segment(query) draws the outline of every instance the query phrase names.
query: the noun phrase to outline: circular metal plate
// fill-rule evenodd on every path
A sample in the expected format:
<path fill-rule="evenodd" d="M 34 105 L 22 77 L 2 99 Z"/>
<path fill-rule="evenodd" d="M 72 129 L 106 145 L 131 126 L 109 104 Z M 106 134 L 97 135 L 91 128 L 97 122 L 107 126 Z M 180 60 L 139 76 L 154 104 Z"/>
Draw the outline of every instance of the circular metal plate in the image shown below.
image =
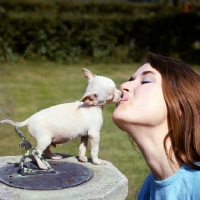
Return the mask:
<path fill-rule="evenodd" d="M 20 172 L 19 165 L 17 164 L 10 164 L 0 168 L 0 181 L 10 186 L 20 188 L 34 190 L 53 190 L 66 188 L 76 186 L 81 184 L 89 180 L 92 176 L 92 172 L 90 169 L 78 164 L 65 162 L 51 161 L 49 161 L 49 164 L 53 167 L 56 172 L 57 173 L 30 175 L 22 176 Z M 33 168 L 38 169 L 36 163 L 32 162 Z"/>

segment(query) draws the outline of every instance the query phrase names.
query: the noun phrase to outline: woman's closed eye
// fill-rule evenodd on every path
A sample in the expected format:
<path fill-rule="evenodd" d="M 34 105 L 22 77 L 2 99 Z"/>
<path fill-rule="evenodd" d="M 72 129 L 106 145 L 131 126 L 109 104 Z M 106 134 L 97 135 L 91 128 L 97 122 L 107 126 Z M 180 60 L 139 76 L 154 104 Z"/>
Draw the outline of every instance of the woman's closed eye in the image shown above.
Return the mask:
<path fill-rule="evenodd" d="M 143 80 L 141 82 L 141 84 L 145 84 L 153 82 L 152 81 L 152 79 L 148 77 L 147 77 L 143 78 Z M 135 79 L 136 78 L 132 77 L 127 81 L 134 81 Z"/>
<path fill-rule="evenodd" d="M 145 84 L 150 83 L 153 81 L 149 78 L 145 78 L 145 79 L 141 81 L 141 84 Z"/>
<path fill-rule="evenodd" d="M 151 83 L 151 81 L 142 81 L 141 84 L 144 84 Z"/>

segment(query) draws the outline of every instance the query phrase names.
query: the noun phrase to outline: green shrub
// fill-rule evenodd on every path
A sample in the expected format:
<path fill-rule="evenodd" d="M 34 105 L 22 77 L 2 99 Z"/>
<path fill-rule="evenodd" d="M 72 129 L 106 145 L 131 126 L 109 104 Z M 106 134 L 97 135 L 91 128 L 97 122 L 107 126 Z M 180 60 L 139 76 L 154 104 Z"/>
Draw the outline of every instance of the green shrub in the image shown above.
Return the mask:
<path fill-rule="evenodd" d="M 36 0 L 30 1 L 19 0 L 13 1 L 0 0 L 0 62 L 15 60 L 19 57 L 30 58 L 43 58 L 61 63 L 71 63 L 78 62 L 83 59 L 88 59 L 94 62 L 127 62 L 138 61 L 142 59 L 146 52 L 151 51 L 165 54 L 180 58 L 187 62 L 200 63 L 199 57 L 200 53 L 200 49 L 199 45 L 200 39 L 200 17 L 198 12 L 199 4 L 193 4 L 189 13 L 183 13 L 183 6 L 175 7 L 168 5 L 159 3 L 155 4 L 143 4 L 114 2 L 96 3 L 93 2 L 79 3 L 71 1 L 40 1 Z"/>
<path fill-rule="evenodd" d="M 155 18 L 152 20 L 138 20 L 136 26 L 136 31 L 137 35 L 135 35 L 135 46 L 132 50 L 133 52 L 137 52 L 137 54 L 132 56 L 135 60 L 139 58 L 140 60 L 140 56 L 149 51 L 160 53 L 177 57 L 185 61 L 192 63 L 200 63 L 200 48 L 197 44 L 196 48 L 194 45 L 195 41 L 200 43 L 200 17 L 193 13 L 180 13 L 170 16 L 164 16 L 159 18 Z M 146 34 L 141 34 L 143 32 Z"/>

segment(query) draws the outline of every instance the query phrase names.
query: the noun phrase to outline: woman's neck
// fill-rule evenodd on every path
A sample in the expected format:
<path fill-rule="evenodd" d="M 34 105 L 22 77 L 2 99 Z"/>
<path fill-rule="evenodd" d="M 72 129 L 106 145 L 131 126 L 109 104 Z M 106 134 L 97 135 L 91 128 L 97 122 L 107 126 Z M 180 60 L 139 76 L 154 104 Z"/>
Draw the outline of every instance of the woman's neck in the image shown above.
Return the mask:
<path fill-rule="evenodd" d="M 156 180 L 162 180 L 166 179 L 171 176 L 177 171 L 179 170 L 182 164 L 183 163 L 179 162 L 174 156 L 172 151 L 172 160 L 170 160 L 167 156 L 164 148 L 164 144 L 159 146 L 157 143 L 156 148 L 154 147 L 155 148 L 148 147 L 150 148 L 143 148 L 139 147 L 149 167 L 154 175 Z M 154 145 L 155 144 L 147 144 L 150 146 Z"/>
<path fill-rule="evenodd" d="M 178 171 L 183 163 L 178 160 L 175 156 L 173 151 L 171 151 L 171 161 L 168 157 L 165 151 L 164 144 L 164 139 L 167 133 L 163 134 L 161 133 L 163 132 L 156 132 L 159 130 L 155 130 L 148 127 L 148 128 L 144 129 L 146 128 L 141 129 L 141 128 L 137 129 L 130 133 L 131 136 L 134 140 L 138 146 L 138 147 L 142 153 L 149 167 L 154 175 L 156 180 L 163 180 L 171 176 L 177 171 Z M 166 144 L 166 150 L 169 152 L 171 145 L 171 143 L 169 139 L 167 139 Z"/>

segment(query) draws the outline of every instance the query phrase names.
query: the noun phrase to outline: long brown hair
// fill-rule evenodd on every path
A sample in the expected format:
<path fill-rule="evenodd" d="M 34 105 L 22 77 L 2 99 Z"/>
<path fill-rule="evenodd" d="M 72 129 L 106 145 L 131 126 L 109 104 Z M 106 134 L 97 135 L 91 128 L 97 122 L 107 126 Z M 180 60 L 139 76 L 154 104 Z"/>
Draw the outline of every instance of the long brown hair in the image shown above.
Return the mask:
<path fill-rule="evenodd" d="M 170 131 L 165 138 L 164 145 L 166 153 L 170 160 L 172 160 L 172 151 L 174 152 L 175 156 L 192 167 L 198 169 L 200 169 L 195 163 L 196 161 L 200 161 L 200 74 L 192 68 L 182 62 L 178 60 L 167 57 L 150 53 L 146 56 L 145 62 L 147 62 L 161 74 L 162 78 L 162 86 L 164 98 L 166 102 L 168 110 L 168 124 L 170 128 Z M 167 151 L 166 146 L 166 142 L 167 138 L 171 140 L 171 147 L 169 151 Z"/>

